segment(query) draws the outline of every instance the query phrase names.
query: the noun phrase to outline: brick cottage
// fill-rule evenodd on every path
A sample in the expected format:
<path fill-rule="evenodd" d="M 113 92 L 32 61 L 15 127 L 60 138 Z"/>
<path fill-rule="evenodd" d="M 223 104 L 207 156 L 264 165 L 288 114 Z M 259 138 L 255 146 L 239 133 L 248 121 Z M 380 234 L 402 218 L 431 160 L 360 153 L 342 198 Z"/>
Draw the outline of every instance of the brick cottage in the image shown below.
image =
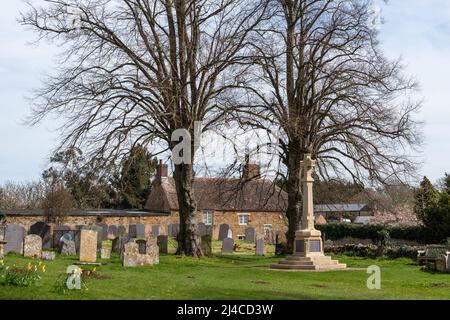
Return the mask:
<path fill-rule="evenodd" d="M 287 224 L 284 213 L 287 205 L 287 195 L 270 180 L 261 177 L 259 165 L 249 163 L 244 166 L 242 178 L 213 178 L 195 177 L 193 183 L 193 188 L 198 210 L 197 215 L 197 223 L 202 224 L 210 230 L 214 239 L 219 239 L 220 229 L 230 229 L 234 240 L 245 239 L 246 229 L 253 228 L 257 236 L 265 236 L 266 241 L 275 241 L 275 235 L 279 234 L 282 241 L 287 228 Z M 91 225 L 101 223 L 109 225 L 121 225 L 127 228 L 133 224 L 145 224 L 146 234 L 155 233 L 173 235 L 171 231 L 179 225 L 178 203 L 174 179 L 168 175 L 168 166 L 160 163 L 144 211 L 120 210 L 74 210 L 66 217 L 64 225 L 74 228 L 79 225 Z M 1 210 L 0 213 L 6 216 L 8 224 L 19 224 L 27 229 L 36 222 L 45 221 L 45 215 L 43 210 Z"/>

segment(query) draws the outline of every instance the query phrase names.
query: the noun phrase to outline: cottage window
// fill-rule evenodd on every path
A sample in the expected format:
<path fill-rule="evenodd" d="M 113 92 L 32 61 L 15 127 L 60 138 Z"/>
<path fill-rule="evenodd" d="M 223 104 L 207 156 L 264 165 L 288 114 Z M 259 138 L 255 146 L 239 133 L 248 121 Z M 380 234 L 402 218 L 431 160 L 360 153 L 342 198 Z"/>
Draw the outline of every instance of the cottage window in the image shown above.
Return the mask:
<path fill-rule="evenodd" d="M 264 233 L 265 235 L 269 235 L 271 231 L 272 225 L 270 224 L 264 224 Z"/>
<path fill-rule="evenodd" d="M 247 214 L 240 214 L 239 217 L 239 225 L 248 225 L 249 221 L 249 215 Z"/>
<path fill-rule="evenodd" d="M 210 211 L 204 211 L 203 216 L 203 222 L 205 225 L 210 226 L 213 224 L 213 213 Z"/>

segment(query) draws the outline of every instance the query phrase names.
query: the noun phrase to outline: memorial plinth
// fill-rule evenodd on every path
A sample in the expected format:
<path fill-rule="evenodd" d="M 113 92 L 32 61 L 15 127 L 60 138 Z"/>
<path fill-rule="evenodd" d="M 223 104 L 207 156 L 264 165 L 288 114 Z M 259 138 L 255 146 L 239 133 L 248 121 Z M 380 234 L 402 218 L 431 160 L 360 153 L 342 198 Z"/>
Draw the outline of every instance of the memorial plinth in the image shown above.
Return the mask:
<path fill-rule="evenodd" d="M 314 180 L 312 176 L 316 161 L 311 159 L 311 155 L 307 154 L 302 162 L 303 180 L 302 178 L 303 198 L 303 207 L 301 223 L 301 229 L 296 232 L 294 248 L 294 254 L 285 260 L 271 266 L 272 269 L 285 270 L 335 270 L 346 269 L 347 265 L 339 263 L 337 260 L 332 260 L 330 256 L 325 256 L 323 249 L 323 243 L 320 231 L 315 229 L 314 222 L 313 187 Z"/>

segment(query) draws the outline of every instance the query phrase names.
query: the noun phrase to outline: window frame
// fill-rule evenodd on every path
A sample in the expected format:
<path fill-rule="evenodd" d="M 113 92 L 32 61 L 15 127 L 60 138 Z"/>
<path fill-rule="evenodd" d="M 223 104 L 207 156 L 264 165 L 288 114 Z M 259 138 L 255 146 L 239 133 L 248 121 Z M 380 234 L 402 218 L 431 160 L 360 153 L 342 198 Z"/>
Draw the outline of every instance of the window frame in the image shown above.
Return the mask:
<path fill-rule="evenodd" d="M 238 216 L 238 222 L 240 226 L 248 226 L 250 221 L 249 216 L 250 218 L 250 214 L 246 213 L 239 213 Z M 244 218 L 245 220 L 245 222 L 243 223 L 241 222 L 241 218 Z"/>
<path fill-rule="evenodd" d="M 203 223 L 207 226 L 212 226 L 213 224 L 214 214 L 212 210 L 204 210 L 203 213 Z M 210 218 L 210 223 L 208 223 L 208 215 Z"/>

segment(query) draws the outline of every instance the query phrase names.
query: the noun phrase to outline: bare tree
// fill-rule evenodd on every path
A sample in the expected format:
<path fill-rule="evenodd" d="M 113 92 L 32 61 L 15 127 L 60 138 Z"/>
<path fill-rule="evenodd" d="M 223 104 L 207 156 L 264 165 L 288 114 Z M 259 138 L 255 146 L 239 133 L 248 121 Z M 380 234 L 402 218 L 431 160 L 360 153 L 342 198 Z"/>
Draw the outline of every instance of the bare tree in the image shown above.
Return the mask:
<path fill-rule="evenodd" d="M 373 19 L 372 0 L 272 0 L 271 7 L 275 13 L 272 20 L 260 32 L 260 40 L 254 46 L 255 61 L 260 65 L 258 84 L 249 89 L 259 102 L 251 108 L 247 108 L 241 122 L 258 127 L 265 127 L 267 121 L 274 122 L 280 126 L 279 143 L 279 154 L 285 169 L 280 170 L 284 175 L 288 197 L 287 217 L 289 226 L 287 234 L 288 249 L 292 250 L 296 231 L 301 219 L 301 174 L 300 162 L 306 153 L 311 153 L 318 161 L 319 165 L 317 174 L 327 180 L 336 177 L 351 177 L 356 184 L 373 183 L 385 183 L 388 179 L 405 180 L 414 172 L 415 164 L 410 154 L 420 142 L 417 124 L 412 117 L 421 105 L 410 99 L 416 87 L 415 82 L 403 76 L 401 62 L 388 60 L 380 50 L 377 30 L 372 23 Z"/>
<path fill-rule="evenodd" d="M 222 103 L 221 96 L 243 86 L 239 76 L 245 71 L 246 50 L 251 32 L 266 15 L 266 1 L 234 0 L 107 0 L 88 1 L 68 0 L 44 0 L 44 5 L 37 7 L 30 4 L 29 10 L 21 16 L 20 22 L 37 32 L 40 39 L 50 39 L 66 49 L 60 57 L 61 66 L 56 75 L 48 79 L 36 96 L 35 107 L 31 122 L 35 124 L 48 115 L 54 114 L 65 119 L 61 147 L 77 146 L 86 151 L 88 156 L 111 160 L 122 157 L 137 144 L 148 146 L 162 145 L 164 150 L 173 150 L 177 142 L 172 141 L 173 132 L 178 129 L 186 129 L 193 137 L 195 121 L 203 121 L 203 132 L 212 128 L 227 118 L 229 105 Z M 175 164 L 174 175 L 180 211 L 179 253 L 190 255 L 202 255 L 196 239 L 195 222 L 196 204 L 192 193 L 193 163 Z M 192 140 L 191 145 L 192 159 L 196 149 Z"/>

